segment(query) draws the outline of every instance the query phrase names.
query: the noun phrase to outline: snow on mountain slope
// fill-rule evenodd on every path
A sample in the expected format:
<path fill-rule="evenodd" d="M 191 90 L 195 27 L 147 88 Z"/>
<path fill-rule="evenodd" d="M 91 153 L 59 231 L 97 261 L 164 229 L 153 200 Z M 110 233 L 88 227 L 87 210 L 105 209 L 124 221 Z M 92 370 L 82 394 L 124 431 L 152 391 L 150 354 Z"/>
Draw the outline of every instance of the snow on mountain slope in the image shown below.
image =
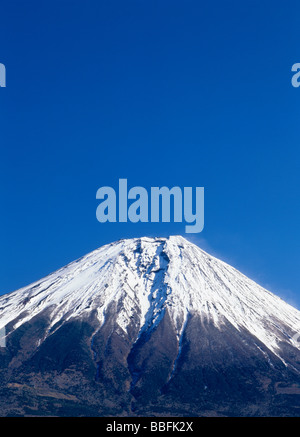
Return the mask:
<path fill-rule="evenodd" d="M 112 302 L 121 302 L 121 309 L 116 318 L 116 327 L 125 333 L 133 317 L 139 325 L 138 339 L 142 333 L 158 325 L 167 310 L 176 332 L 179 346 L 189 313 L 198 313 L 203 322 L 210 321 L 220 330 L 228 322 L 238 330 L 245 329 L 280 358 L 282 341 L 300 349 L 300 344 L 292 338 L 300 329 L 300 312 L 257 284 L 229 265 L 206 253 L 180 236 L 172 236 L 168 238 L 141 238 L 122 240 L 102 247 L 75 261 L 40 280 L 24 288 L 0 297 L 0 328 L 13 321 L 15 329 L 44 311 L 48 311 L 50 319 L 48 335 L 52 334 L 57 322 L 84 316 L 96 310 L 100 328 L 104 323 L 108 308 Z"/>

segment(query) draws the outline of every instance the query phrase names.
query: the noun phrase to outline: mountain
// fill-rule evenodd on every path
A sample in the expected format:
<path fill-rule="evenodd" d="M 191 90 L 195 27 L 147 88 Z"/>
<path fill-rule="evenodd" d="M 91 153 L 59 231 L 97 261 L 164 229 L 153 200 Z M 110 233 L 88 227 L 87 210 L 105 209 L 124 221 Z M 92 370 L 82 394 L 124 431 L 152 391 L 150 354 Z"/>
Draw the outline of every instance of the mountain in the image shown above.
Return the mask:
<path fill-rule="evenodd" d="M 28 286 L 0 297 L 0 327 L 6 329 L 6 347 L 0 348 L 0 415 L 5 416 L 218 416 L 300 416 L 300 344 L 297 340 L 300 329 L 300 312 L 254 282 L 232 267 L 210 255 L 180 236 L 166 238 L 142 238 L 123 240 L 102 247 Z"/>

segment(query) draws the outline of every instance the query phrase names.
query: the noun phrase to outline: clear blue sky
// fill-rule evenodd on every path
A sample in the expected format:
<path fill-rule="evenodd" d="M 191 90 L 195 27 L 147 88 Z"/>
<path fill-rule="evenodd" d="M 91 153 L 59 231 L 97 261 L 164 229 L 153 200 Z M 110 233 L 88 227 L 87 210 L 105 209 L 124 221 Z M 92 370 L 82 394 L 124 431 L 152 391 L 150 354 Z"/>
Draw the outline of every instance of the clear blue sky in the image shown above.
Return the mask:
<path fill-rule="evenodd" d="M 208 251 L 233 265 L 264 286 L 300 308 L 300 265 L 299 261 L 300 183 L 300 88 L 291 87 L 291 66 L 300 60 L 300 1 L 241 0 L 212 2 L 165 0 L 154 1 L 128 0 L 70 0 L 18 1 L 2 2 L 0 21 L 0 60 L 7 68 L 7 88 L 0 88 L 1 133 L 0 180 L 1 209 L 0 224 L 0 293 L 8 292 L 26 285 L 105 243 L 129 237 L 180 234 L 188 237 Z M 205 186 L 205 227 L 203 233 L 193 236 L 184 234 L 184 224 L 100 224 L 96 219 L 96 190 L 103 185 L 117 186 L 118 178 L 127 178 L 129 186 Z"/>

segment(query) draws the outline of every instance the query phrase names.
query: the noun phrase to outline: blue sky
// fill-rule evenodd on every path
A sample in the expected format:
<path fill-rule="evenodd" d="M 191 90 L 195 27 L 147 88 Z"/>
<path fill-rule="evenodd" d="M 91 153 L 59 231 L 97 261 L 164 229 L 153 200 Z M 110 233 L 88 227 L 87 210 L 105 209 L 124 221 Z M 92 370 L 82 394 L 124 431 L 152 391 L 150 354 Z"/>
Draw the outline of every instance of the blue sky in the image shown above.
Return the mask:
<path fill-rule="evenodd" d="M 300 5 L 298 1 L 219 1 L 211 2 L 166 0 L 154 1 L 81 1 L 75 0 L 13 1 L 2 3 L 0 22 L 0 60 L 7 68 L 7 88 L 0 88 L 1 133 L 0 180 L 1 209 L 0 224 L 0 293 L 8 292 L 26 285 L 103 244 L 122 238 L 182 234 L 213 254 L 228 262 L 256 281 L 300 308 L 299 224 L 300 220 L 299 189 L 300 88 L 291 87 L 291 66 L 300 60 Z M 128 178 L 128 186 L 205 186 L 205 228 L 198 235 L 184 234 L 184 224 L 124 223 L 100 224 L 96 219 L 96 190 L 105 185 L 117 188 L 118 178 Z"/>

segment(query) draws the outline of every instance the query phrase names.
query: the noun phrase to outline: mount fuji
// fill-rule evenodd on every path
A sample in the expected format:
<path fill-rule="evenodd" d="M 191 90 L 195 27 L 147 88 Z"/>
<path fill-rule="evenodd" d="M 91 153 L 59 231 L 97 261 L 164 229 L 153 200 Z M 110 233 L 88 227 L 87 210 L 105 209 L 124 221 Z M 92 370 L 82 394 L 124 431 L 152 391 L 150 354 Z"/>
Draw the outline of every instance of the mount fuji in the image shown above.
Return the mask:
<path fill-rule="evenodd" d="M 0 297 L 0 328 L 5 329 L 6 347 L 0 347 L 0 416 L 300 416 L 300 344 L 298 340 L 300 329 L 300 312 L 229 265 L 205 252 L 179 235 L 166 238 L 140 238 L 123 240 L 103 246 L 36 282 L 19 290 Z"/>

